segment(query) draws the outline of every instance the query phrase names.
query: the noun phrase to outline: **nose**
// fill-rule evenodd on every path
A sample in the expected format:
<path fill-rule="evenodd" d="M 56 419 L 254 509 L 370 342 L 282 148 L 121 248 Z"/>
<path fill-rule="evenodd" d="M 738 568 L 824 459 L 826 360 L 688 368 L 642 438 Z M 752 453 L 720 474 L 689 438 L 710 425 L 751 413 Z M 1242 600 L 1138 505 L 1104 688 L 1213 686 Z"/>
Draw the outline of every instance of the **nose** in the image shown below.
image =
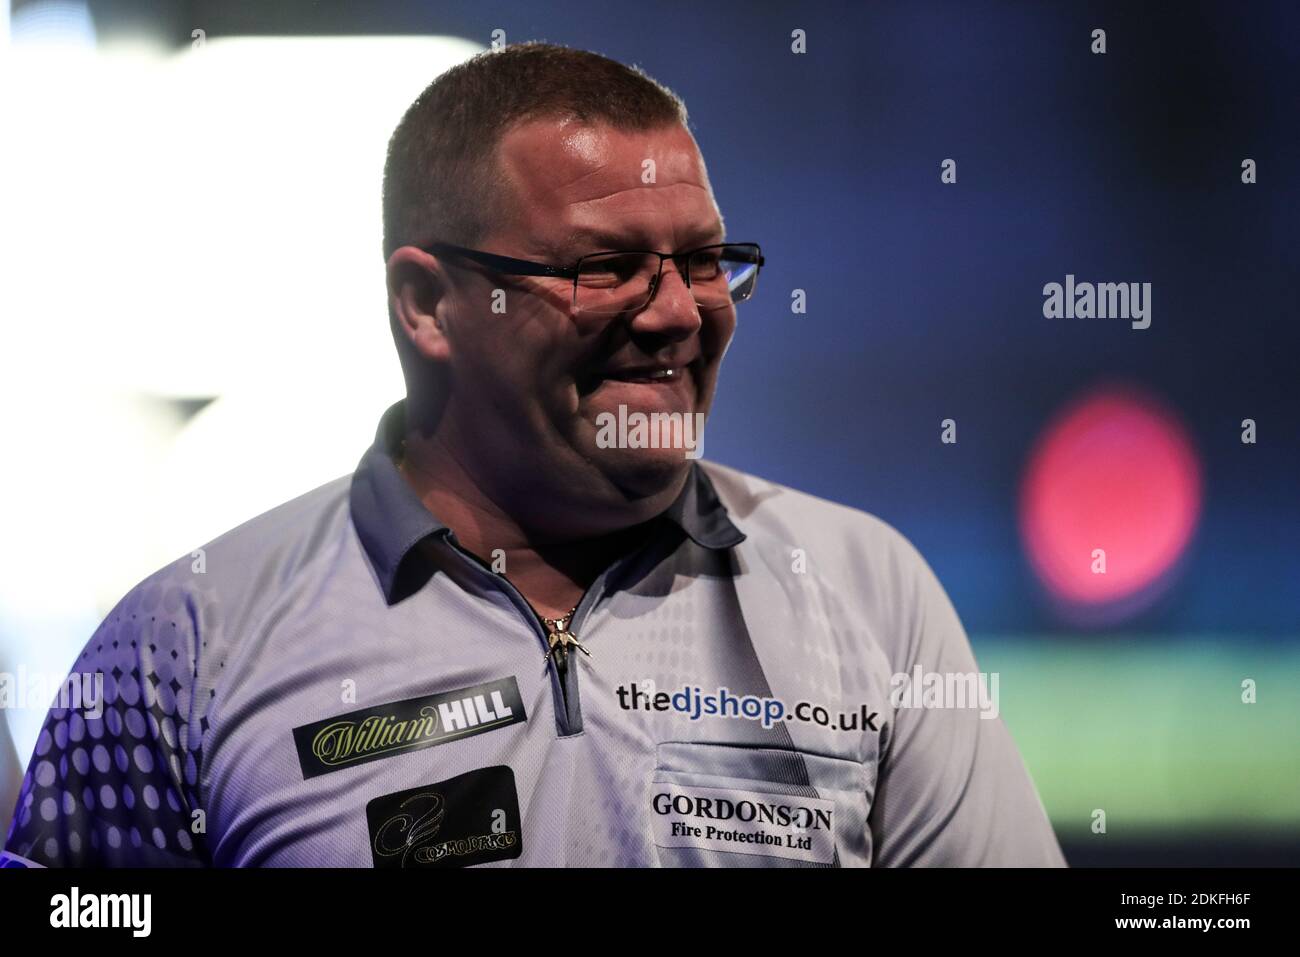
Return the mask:
<path fill-rule="evenodd" d="M 648 305 L 634 316 L 631 322 L 632 332 L 660 336 L 671 341 L 680 341 L 698 332 L 702 324 L 700 311 L 682 274 L 673 261 L 666 259 Z"/>

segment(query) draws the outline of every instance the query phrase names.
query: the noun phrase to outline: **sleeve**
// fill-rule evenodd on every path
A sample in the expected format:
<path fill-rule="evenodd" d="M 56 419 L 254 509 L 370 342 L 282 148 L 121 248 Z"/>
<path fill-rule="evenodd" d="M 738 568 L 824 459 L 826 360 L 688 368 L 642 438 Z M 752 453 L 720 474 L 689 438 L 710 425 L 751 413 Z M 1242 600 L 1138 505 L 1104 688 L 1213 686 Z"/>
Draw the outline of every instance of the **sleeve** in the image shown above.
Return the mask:
<path fill-rule="evenodd" d="M 1065 867 L 1064 858 L 1045 811 L 1017 749 L 996 707 L 998 685 L 990 679 L 988 697 L 954 708 L 952 699 L 936 698 L 947 707 L 926 707 L 925 688 L 916 686 L 918 675 L 934 675 L 932 687 L 952 676 L 957 683 L 979 673 L 964 627 L 937 577 L 910 543 L 905 545 L 915 569 L 907 580 L 897 627 L 903 639 L 893 664 L 895 672 L 907 675 L 905 706 L 894 706 L 892 727 L 882 743 L 881 771 L 869 820 L 877 866 L 968 867 L 1006 866 Z"/>
<path fill-rule="evenodd" d="M 0 866 L 147 867 L 205 866 L 211 863 L 203 838 L 206 823 L 197 800 L 202 731 L 207 726 L 192 698 L 201 644 L 195 610 L 181 588 L 155 576 L 131 590 L 96 630 L 54 699 L 26 770 L 0 862 Z"/>

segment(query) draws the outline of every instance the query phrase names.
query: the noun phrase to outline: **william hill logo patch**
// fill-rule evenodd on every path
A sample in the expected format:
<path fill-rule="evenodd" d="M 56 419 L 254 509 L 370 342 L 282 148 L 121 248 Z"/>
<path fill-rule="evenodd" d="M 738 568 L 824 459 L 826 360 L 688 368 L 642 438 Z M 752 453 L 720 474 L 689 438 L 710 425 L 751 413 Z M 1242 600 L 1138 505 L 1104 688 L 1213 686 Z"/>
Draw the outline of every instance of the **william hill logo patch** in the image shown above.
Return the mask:
<path fill-rule="evenodd" d="M 296 728 L 293 733 L 304 779 L 390 756 L 406 753 L 526 721 L 526 715 L 515 678 L 511 676 L 483 684 L 363 709 Z"/>

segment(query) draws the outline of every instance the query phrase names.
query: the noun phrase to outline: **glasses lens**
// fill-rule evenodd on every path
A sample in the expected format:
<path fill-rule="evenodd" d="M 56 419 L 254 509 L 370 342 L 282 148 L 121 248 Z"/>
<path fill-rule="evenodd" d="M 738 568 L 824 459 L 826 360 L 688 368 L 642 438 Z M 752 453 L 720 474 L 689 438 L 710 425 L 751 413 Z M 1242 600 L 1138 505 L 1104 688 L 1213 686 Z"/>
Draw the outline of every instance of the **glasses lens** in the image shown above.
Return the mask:
<path fill-rule="evenodd" d="M 589 315 L 610 316 L 643 308 L 651 299 L 660 268 L 660 258 L 656 255 L 637 252 L 610 252 L 584 257 L 579 263 L 575 291 L 575 312 Z M 697 304 L 703 309 L 723 308 L 749 299 L 755 288 L 761 258 L 759 246 L 751 244 L 709 246 L 692 253 L 685 264 L 685 275 Z"/>
<path fill-rule="evenodd" d="M 641 308 L 649 301 L 659 269 L 660 260 L 657 256 L 634 252 L 603 253 L 585 257 L 579 262 L 575 296 L 575 309 L 581 313 L 595 315 L 612 315 Z"/>
<path fill-rule="evenodd" d="M 744 301 L 752 295 L 758 275 L 760 256 L 758 246 L 747 244 L 709 246 L 692 254 L 688 264 L 689 282 L 696 301 L 702 309 L 715 309 Z"/>

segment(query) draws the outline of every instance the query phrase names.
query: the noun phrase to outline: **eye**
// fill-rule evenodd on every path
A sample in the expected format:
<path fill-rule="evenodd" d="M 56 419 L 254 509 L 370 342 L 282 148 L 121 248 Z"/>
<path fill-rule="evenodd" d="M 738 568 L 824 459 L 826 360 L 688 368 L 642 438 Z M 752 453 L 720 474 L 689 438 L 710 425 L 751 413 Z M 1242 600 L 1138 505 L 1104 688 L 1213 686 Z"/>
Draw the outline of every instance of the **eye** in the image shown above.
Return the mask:
<path fill-rule="evenodd" d="M 609 253 L 590 256 L 582 260 L 579 269 L 579 280 L 581 284 L 594 286 L 627 283 L 651 271 L 648 265 L 649 258 L 640 253 Z"/>
<path fill-rule="evenodd" d="M 699 251 L 692 254 L 689 260 L 688 269 L 692 281 L 708 281 L 718 278 L 721 270 L 722 249 L 714 248 Z"/>

